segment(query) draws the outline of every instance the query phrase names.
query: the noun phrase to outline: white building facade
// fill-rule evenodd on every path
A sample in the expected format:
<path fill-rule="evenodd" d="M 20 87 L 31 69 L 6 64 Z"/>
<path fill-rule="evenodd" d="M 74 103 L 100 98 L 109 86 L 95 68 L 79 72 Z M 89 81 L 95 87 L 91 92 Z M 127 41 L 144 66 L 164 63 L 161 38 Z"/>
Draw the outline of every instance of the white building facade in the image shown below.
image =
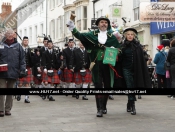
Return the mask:
<path fill-rule="evenodd" d="M 32 48 L 43 45 L 42 41 L 44 36 L 43 34 L 47 34 L 46 32 L 48 28 L 46 22 L 47 24 L 47 11 L 46 0 L 33 0 L 31 3 L 31 1 L 27 3 L 27 4 L 23 6 L 18 8 L 17 17 L 18 15 L 18 22 L 17 31 L 18 33 L 21 37 L 22 39 L 24 36 L 28 36 L 29 40 L 29 46 Z M 19 41 L 20 43 L 20 40 Z"/>
<path fill-rule="evenodd" d="M 48 12 L 49 20 L 49 32 L 51 35 L 56 45 L 62 48 L 66 42 L 65 39 L 73 35 L 71 33 L 66 26 L 66 22 L 70 19 L 70 15 L 71 13 L 75 13 L 76 14 L 75 23 L 76 28 L 81 32 L 88 32 L 91 27 L 91 21 L 94 17 L 94 11 L 93 4 L 92 0 L 49 0 L 49 5 L 48 3 L 49 8 L 50 8 Z M 107 0 L 109 1 L 103 0 L 99 0 L 94 4 L 95 6 L 95 18 L 98 18 L 102 16 L 107 16 L 111 21 L 112 22 L 117 22 L 118 26 L 122 26 L 125 28 L 129 27 L 133 27 L 137 29 L 138 33 L 138 37 L 141 43 L 142 44 L 147 46 L 148 52 L 152 57 L 153 42 L 153 38 L 150 34 L 150 23 L 141 23 L 139 20 L 139 6 L 140 2 L 146 1 L 148 2 L 151 0 Z M 117 8 L 119 11 L 117 16 L 113 15 L 113 11 Z M 123 17 L 126 21 L 126 24 L 122 19 Z"/>

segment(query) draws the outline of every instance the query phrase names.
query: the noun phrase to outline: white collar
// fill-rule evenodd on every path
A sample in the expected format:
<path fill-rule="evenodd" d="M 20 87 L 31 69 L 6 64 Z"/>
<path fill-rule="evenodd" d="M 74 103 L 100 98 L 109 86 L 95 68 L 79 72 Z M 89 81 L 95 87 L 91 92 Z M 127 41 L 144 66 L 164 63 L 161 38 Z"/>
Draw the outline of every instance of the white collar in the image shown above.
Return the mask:
<path fill-rule="evenodd" d="M 103 31 L 99 30 L 100 32 L 98 34 L 98 42 L 101 44 L 105 44 L 107 40 L 107 31 Z"/>
<path fill-rule="evenodd" d="M 80 49 L 83 53 L 85 50 L 85 48 L 83 49 L 80 48 Z"/>

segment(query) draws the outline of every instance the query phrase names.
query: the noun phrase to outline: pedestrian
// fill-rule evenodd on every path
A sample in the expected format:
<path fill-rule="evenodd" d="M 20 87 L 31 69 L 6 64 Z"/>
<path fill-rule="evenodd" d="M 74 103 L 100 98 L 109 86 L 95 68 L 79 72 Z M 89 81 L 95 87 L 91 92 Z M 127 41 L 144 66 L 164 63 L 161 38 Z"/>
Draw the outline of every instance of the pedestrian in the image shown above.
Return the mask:
<path fill-rule="evenodd" d="M 16 82 L 20 75 L 21 77 L 25 75 L 26 66 L 25 57 L 25 53 L 22 47 L 17 41 L 14 36 L 15 36 L 15 32 L 11 29 L 8 29 L 6 33 L 5 32 L 5 37 L 1 43 L 0 44 L 0 64 L 4 64 L 8 65 L 4 67 L 1 65 L 0 68 L 0 88 L 14 88 Z M 13 95 L 6 95 L 6 99 L 5 100 L 5 95 L 0 95 L 0 117 L 3 117 L 4 115 L 4 114 L 8 116 L 11 115 L 11 111 L 13 104 Z M 5 114 L 4 112 L 5 110 Z"/>
<path fill-rule="evenodd" d="M 170 44 L 171 48 L 170 46 L 170 49 L 168 53 L 167 62 L 171 63 L 170 64 L 170 69 L 171 83 L 171 88 L 175 88 L 175 39 L 173 39 Z M 172 98 L 175 98 L 175 95 L 173 95 Z"/>
<path fill-rule="evenodd" d="M 103 59 L 106 47 L 117 48 L 121 47 L 117 39 L 113 34 L 113 31 L 111 30 L 110 21 L 107 17 L 101 17 L 97 19 L 95 24 L 98 26 L 98 30 L 90 31 L 87 33 L 81 33 L 76 29 L 74 24 L 72 20 L 70 20 L 67 24 L 67 25 L 74 36 L 81 41 L 87 51 L 88 51 L 91 63 L 92 75 L 92 77 L 95 88 L 103 88 L 103 84 L 104 84 L 104 88 L 112 88 L 114 84 L 114 75 L 113 66 L 106 64 L 103 63 Z M 96 100 L 97 112 L 96 116 L 98 117 L 102 117 L 104 115 L 102 114 L 107 114 L 107 110 L 106 105 L 107 105 L 108 95 L 95 95 Z"/>
<path fill-rule="evenodd" d="M 76 85 L 76 88 L 88 88 L 88 84 L 92 82 L 92 77 L 90 69 L 89 71 L 90 63 L 89 57 L 87 51 L 88 50 L 86 50 L 81 42 L 79 42 L 79 47 L 81 47 L 73 51 L 73 53 L 71 57 L 70 64 L 70 68 L 73 73 L 74 71 L 74 76 L 73 78 L 75 79 L 73 79 Z M 84 96 L 83 94 L 82 99 L 83 100 L 88 100 L 88 99 L 85 94 Z"/>
<path fill-rule="evenodd" d="M 144 50 L 143 52 L 142 46 L 137 39 L 138 31 L 133 28 L 128 28 L 123 31 L 124 37 L 125 40 L 121 46 L 122 67 L 123 71 L 123 76 L 125 80 L 127 89 L 128 88 L 151 88 L 151 83 L 150 79 L 146 62 L 144 55 Z M 131 112 L 132 115 L 135 115 L 136 113 L 135 105 L 136 97 L 135 95 L 128 95 L 127 112 Z"/>
<path fill-rule="evenodd" d="M 158 53 L 156 54 L 153 62 L 156 64 L 156 71 L 158 83 L 158 88 L 163 88 L 161 87 L 165 88 L 167 87 L 166 84 L 167 86 L 166 81 L 166 73 L 165 75 L 166 71 L 164 65 L 167 58 L 167 54 L 164 50 L 164 46 L 162 45 L 158 45 L 160 46 L 157 46 Z M 162 85 L 163 83 L 163 87 Z"/>

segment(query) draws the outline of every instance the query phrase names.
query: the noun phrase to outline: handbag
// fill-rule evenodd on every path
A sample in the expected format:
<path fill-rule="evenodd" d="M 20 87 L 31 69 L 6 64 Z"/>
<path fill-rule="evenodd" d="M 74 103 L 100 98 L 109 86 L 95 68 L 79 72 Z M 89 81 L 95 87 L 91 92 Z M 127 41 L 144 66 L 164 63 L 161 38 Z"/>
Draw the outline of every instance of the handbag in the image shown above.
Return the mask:
<path fill-rule="evenodd" d="M 53 77 L 54 73 L 53 70 L 48 70 L 47 75 L 51 77 Z"/>

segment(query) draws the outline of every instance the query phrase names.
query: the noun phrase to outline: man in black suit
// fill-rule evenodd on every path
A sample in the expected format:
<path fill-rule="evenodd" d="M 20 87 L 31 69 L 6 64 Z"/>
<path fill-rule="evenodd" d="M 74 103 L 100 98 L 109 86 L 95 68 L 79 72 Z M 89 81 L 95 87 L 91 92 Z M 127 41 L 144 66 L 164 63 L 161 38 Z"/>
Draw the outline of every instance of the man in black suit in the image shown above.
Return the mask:
<path fill-rule="evenodd" d="M 59 84 L 60 82 L 59 77 L 57 73 L 58 67 L 58 63 L 56 55 L 56 51 L 53 48 L 53 44 L 51 40 L 48 40 L 48 51 L 47 49 L 44 53 L 43 51 L 42 60 L 42 62 L 41 63 L 44 70 L 43 77 L 43 82 L 46 88 L 51 88 L 51 85 L 49 84 Z M 49 100 L 50 101 L 55 101 L 51 95 L 48 96 Z M 44 97 L 46 96 L 42 96 Z M 46 98 L 42 98 L 44 99 Z"/>
<path fill-rule="evenodd" d="M 74 46 L 74 42 L 72 38 L 70 38 L 68 43 L 68 47 L 63 50 L 63 61 L 64 73 L 63 71 L 64 77 L 66 88 L 75 88 L 75 85 L 73 83 L 73 72 L 69 69 L 71 69 L 70 66 L 70 60 L 74 50 L 76 49 Z"/>
<path fill-rule="evenodd" d="M 27 68 L 27 76 L 19 79 L 19 85 L 18 85 L 20 89 L 24 84 L 24 87 L 29 88 L 30 84 L 33 83 L 33 79 L 32 70 L 31 68 L 33 67 L 32 60 L 33 53 L 31 52 L 31 48 L 28 46 L 29 42 L 28 37 L 26 36 L 23 37 L 22 45 L 23 49 L 25 52 L 26 70 Z M 27 95 L 26 94 L 24 102 L 26 103 L 30 103 L 29 98 L 28 100 L 29 96 Z"/>
<path fill-rule="evenodd" d="M 73 53 L 71 57 L 70 64 L 71 71 L 74 72 L 74 79 L 76 86 L 76 88 L 88 88 L 88 84 L 92 82 L 92 77 L 91 73 L 89 69 L 90 65 L 90 62 L 88 54 L 86 50 L 85 49 L 85 48 L 81 42 L 80 41 L 79 46 L 80 48 L 73 51 Z M 88 99 L 85 94 L 84 96 L 83 94 L 82 99 L 84 100 L 88 100 Z"/>

